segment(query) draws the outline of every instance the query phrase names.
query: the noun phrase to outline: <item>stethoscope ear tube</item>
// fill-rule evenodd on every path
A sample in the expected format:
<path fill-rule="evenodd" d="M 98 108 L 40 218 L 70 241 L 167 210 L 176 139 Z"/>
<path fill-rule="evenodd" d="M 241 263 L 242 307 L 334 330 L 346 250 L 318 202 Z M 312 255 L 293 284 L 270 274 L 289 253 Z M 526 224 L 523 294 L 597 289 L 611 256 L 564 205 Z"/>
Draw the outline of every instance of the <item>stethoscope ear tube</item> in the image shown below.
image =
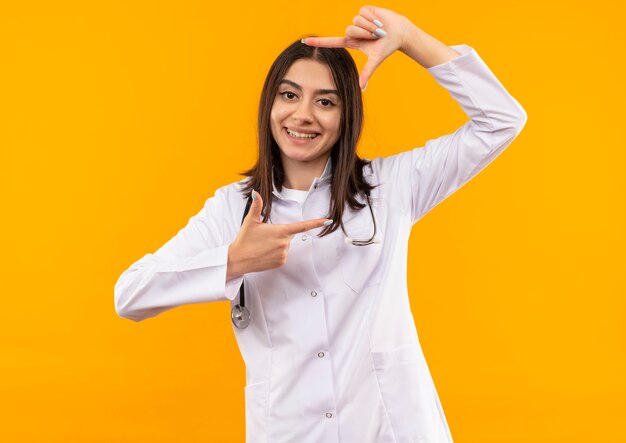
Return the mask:
<path fill-rule="evenodd" d="M 244 280 L 242 282 L 239 293 L 240 303 L 232 307 L 231 314 L 231 318 L 234 326 L 240 329 L 246 328 L 248 326 L 250 319 L 250 314 L 248 309 L 245 305 L 245 301 Z M 247 201 L 247 203 L 243 215 L 241 224 L 242 224 L 249 211 L 252 201 L 251 195 Z"/>

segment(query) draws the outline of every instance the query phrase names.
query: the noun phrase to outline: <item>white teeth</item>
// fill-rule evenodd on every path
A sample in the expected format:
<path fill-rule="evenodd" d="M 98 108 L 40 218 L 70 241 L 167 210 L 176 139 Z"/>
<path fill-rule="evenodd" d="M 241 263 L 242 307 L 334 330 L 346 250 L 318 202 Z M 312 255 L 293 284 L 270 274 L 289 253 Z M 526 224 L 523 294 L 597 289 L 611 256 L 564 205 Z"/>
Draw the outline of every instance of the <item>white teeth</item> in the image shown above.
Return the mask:
<path fill-rule="evenodd" d="M 293 131 L 289 129 L 287 129 L 287 132 L 292 136 L 298 138 L 314 138 L 318 135 L 316 134 L 304 134 Z"/>

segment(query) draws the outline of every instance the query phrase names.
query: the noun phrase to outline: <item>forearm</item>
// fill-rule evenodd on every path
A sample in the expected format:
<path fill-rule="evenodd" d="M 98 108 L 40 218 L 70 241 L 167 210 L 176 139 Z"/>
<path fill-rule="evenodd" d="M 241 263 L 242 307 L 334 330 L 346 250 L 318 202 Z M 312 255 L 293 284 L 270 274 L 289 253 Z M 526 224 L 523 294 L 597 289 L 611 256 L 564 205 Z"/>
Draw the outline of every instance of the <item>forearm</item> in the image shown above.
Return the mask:
<path fill-rule="evenodd" d="M 114 289 L 115 309 L 120 317 L 140 321 L 180 305 L 226 300 L 229 296 L 225 294 L 225 281 L 228 249 L 226 244 L 215 248 L 209 248 L 193 256 L 167 256 L 158 253 L 146 255 L 134 263 L 120 275 Z"/>
<path fill-rule="evenodd" d="M 435 38 L 422 30 L 408 20 L 404 41 L 400 51 L 414 60 L 426 69 L 441 64 L 445 63 L 455 58 L 460 56 L 460 54 Z"/>

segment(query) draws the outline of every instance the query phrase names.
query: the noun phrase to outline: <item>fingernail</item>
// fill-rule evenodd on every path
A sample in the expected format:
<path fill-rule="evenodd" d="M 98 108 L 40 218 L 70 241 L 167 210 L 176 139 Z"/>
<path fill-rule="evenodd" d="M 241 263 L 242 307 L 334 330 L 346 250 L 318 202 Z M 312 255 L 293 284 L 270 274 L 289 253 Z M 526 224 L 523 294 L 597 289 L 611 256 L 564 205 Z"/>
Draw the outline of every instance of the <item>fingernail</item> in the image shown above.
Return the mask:
<path fill-rule="evenodd" d="M 322 226 L 327 226 L 333 223 L 333 220 L 328 220 L 322 224 L 324 225 Z"/>
<path fill-rule="evenodd" d="M 306 39 L 304 37 L 302 40 L 301 38 L 301 43 L 306 44 L 304 40 Z"/>
<path fill-rule="evenodd" d="M 252 200 L 255 201 L 256 201 L 256 193 L 253 189 L 252 194 Z"/>
<path fill-rule="evenodd" d="M 377 28 L 374 33 L 379 36 L 382 37 L 384 37 L 387 33 L 383 30 L 379 28 Z"/>
<path fill-rule="evenodd" d="M 367 81 L 365 86 L 362 90 L 363 93 L 366 89 L 368 85 L 368 81 Z"/>
<path fill-rule="evenodd" d="M 383 27 L 382 21 L 381 23 L 380 21 L 376 19 L 372 21 L 379 27 Z"/>

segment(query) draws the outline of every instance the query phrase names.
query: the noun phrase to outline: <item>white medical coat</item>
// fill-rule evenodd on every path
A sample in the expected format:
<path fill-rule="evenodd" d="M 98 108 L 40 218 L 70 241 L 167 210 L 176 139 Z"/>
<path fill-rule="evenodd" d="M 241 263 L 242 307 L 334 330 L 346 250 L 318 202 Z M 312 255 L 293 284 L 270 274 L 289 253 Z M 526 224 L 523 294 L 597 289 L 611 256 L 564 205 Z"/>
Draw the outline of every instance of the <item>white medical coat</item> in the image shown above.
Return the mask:
<path fill-rule="evenodd" d="M 460 57 L 427 69 L 460 105 L 470 120 L 450 134 L 427 141 L 425 146 L 387 157 L 377 157 L 363 170 L 366 181 L 381 185 L 370 192 L 380 243 L 359 247 L 345 242 L 341 228 L 323 238 L 316 237 L 322 227 L 292 237 L 287 264 L 275 269 L 253 273 L 226 282 L 227 253 L 239 230 L 246 201 L 238 191 L 246 178 L 219 188 L 182 230 L 154 253 L 145 255 L 121 274 L 113 292 L 118 315 L 138 322 L 180 305 L 218 301 L 239 302 L 239 286 L 245 280 L 246 302 L 252 317 L 247 329 L 232 328 L 246 366 L 245 406 L 246 442 L 291 443 L 452 443 L 450 431 L 418 338 L 407 290 L 407 247 L 412 225 L 491 163 L 518 135 L 528 118 L 523 108 L 506 90 L 471 46 L 455 45 Z M 322 176 L 314 179 L 303 203 L 284 197 L 274 186 L 271 223 L 289 223 L 328 216 L 332 162 L 329 158 Z M 368 239 L 374 231 L 369 207 L 360 211 L 344 210 L 344 222 L 347 234 L 354 239 Z"/>

